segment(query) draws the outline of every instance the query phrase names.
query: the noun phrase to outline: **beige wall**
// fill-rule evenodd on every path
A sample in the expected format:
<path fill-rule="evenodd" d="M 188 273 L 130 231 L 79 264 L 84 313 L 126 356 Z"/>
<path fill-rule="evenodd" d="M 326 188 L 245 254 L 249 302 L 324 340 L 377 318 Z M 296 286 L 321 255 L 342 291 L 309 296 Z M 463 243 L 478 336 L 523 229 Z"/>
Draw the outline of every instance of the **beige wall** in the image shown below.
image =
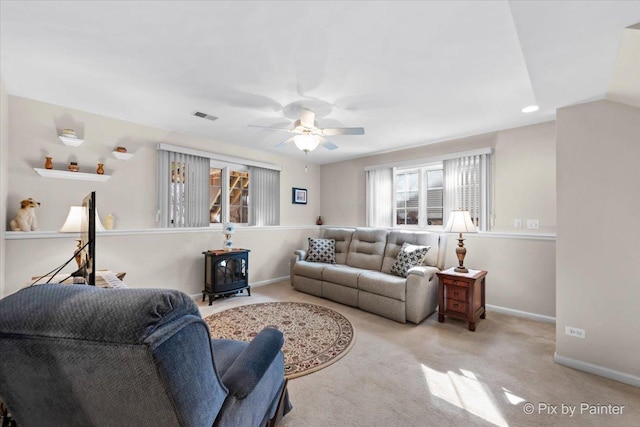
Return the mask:
<path fill-rule="evenodd" d="M 637 270 L 639 260 L 637 243 L 640 239 L 640 198 L 637 193 L 640 182 L 640 108 L 607 101 L 600 101 L 559 109 L 557 118 L 557 184 L 558 200 L 557 279 L 557 318 L 556 359 L 562 363 L 609 376 L 640 386 L 640 367 L 638 355 L 640 351 L 640 323 L 637 319 L 640 297 L 640 289 Z M 567 336 L 564 328 L 568 326 L 585 329 L 586 339 Z"/>
<path fill-rule="evenodd" d="M 523 227 L 520 232 L 536 233 L 536 231 L 526 229 L 526 219 L 538 219 L 540 224 L 539 233 L 556 233 L 556 227 L 556 146 L 555 121 L 542 124 L 497 132 L 493 164 L 494 168 L 493 183 L 495 223 L 492 229 L 496 231 L 514 231 L 514 218 L 522 219 Z"/>
<path fill-rule="evenodd" d="M 177 289 L 195 296 L 202 291 L 204 274 L 203 251 L 221 247 L 223 236 L 218 230 L 191 230 L 179 232 L 152 232 L 148 230 L 135 232 L 99 233 L 97 237 L 97 268 L 107 268 L 120 272 L 126 272 L 125 282 L 132 287 L 152 287 Z M 295 249 L 304 247 L 307 237 L 317 234 L 317 226 L 240 229 L 234 234 L 234 246 L 250 249 L 249 266 L 249 279 L 252 284 L 288 277 L 289 260 Z M 34 234 L 30 239 L 7 239 L 7 295 L 17 291 L 27 284 L 31 276 L 45 273 L 63 262 L 74 253 L 75 243 L 73 238 L 42 233 L 41 238 Z M 74 268 L 65 268 L 68 273 Z"/>
<path fill-rule="evenodd" d="M 8 182 L 8 142 L 9 138 L 8 133 L 8 96 L 4 82 L 0 76 L 0 224 L 5 224 L 7 213 L 6 205 Z M 6 252 L 5 241 L 5 227 L 0 226 L 0 299 L 5 293 L 5 256 Z"/>
<path fill-rule="evenodd" d="M 319 167 L 309 163 L 309 171 L 305 174 L 303 162 L 265 152 L 238 147 L 233 144 L 185 135 L 18 97 L 10 96 L 9 147 L 10 151 L 9 174 L 8 214 L 12 218 L 19 206 L 19 201 L 30 196 L 43 203 L 37 213 L 41 230 L 57 230 L 64 221 L 70 205 L 79 203 L 84 194 L 96 189 L 98 210 L 103 220 L 108 212 L 116 216 L 116 229 L 144 229 L 156 227 L 156 144 L 162 142 L 253 160 L 276 164 L 283 167 L 281 175 L 281 225 L 314 225 L 320 209 L 319 178 Z M 54 169 L 65 169 L 70 161 L 77 161 L 84 172 L 95 172 L 97 163 L 104 162 L 105 173 L 112 176 L 106 183 L 41 178 L 32 168 L 43 168 L 46 155 L 53 156 Z M 70 147 L 62 144 L 57 137 L 60 130 L 68 127 L 75 129 L 86 141 L 78 147 Z M 291 205 L 291 187 L 309 188 L 309 201 L 307 205 Z M 124 145 L 134 156 L 128 161 L 117 160 L 111 153 L 116 145 Z"/>
<path fill-rule="evenodd" d="M 366 226 L 365 167 L 430 157 L 486 147 L 494 148 L 493 175 L 493 189 L 495 224 L 493 232 L 479 236 L 467 236 L 468 253 L 466 265 L 472 268 L 488 270 L 487 302 L 496 306 L 550 318 L 555 317 L 555 239 L 552 234 L 556 231 L 555 163 L 555 121 L 507 130 L 397 151 L 321 166 L 321 203 L 325 225 Z M 513 218 L 539 219 L 542 227 L 538 231 L 513 228 Z M 457 265 L 454 249 L 458 242 L 450 235 L 447 247 L 447 266 Z"/>
<path fill-rule="evenodd" d="M 97 267 L 127 272 L 127 282 L 135 286 L 175 287 L 192 294 L 202 288 L 202 251 L 222 246 L 222 235 L 215 229 L 173 234 L 150 234 L 156 227 L 156 143 L 162 142 L 275 164 L 282 166 L 281 181 L 281 227 L 270 229 L 251 228 L 239 231 L 234 241 L 237 247 L 245 245 L 251 249 L 250 282 L 264 281 L 288 275 L 288 258 L 295 249 L 302 247 L 305 237 L 316 229 L 315 222 L 320 212 L 319 167 L 309 163 L 309 171 L 305 173 L 303 162 L 261 151 L 238 148 L 232 144 L 184 135 L 14 96 L 8 96 L 8 168 L 3 167 L 8 173 L 7 205 L 3 209 L 5 229 L 17 211 L 20 200 L 30 196 L 42 203 L 37 213 L 41 233 L 6 232 L 5 282 L 5 295 L 20 288 L 31 276 L 47 272 L 71 255 L 75 244 L 72 236 L 56 233 L 66 217 L 69 206 L 80 203 L 83 197 L 92 190 L 97 191 L 97 207 L 103 222 L 107 213 L 115 214 L 115 233 L 98 236 Z M 82 171 L 95 172 L 97 163 L 102 161 L 111 177 L 107 182 L 92 182 L 42 178 L 32 168 L 43 168 L 46 155 L 53 156 L 54 169 L 64 169 L 69 161 L 78 161 Z M 78 147 L 64 146 L 57 138 L 59 131 L 68 127 L 74 128 L 86 141 Z M 308 205 L 292 205 L 291 200 L 291 187 L 308 188 Z M 130 161 L 117 160 L 110 153 L 116 145 L 125 145 L 134 155 Z"/>

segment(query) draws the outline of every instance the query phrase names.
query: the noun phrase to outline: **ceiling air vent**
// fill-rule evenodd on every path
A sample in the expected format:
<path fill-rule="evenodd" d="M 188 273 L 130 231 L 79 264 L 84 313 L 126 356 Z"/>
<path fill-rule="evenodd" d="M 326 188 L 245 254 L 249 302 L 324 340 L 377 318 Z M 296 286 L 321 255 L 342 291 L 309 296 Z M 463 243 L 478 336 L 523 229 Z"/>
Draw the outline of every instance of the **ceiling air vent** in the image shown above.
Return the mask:
<path fill-rule="evenodd" d="M 210 115 L 206 113 L 200 112 L 199 113 L 198 111 L 193 114 L 198 117 L 207 119 L 213 121 L 217 120 L 218 118 L 214 116 Z"/>

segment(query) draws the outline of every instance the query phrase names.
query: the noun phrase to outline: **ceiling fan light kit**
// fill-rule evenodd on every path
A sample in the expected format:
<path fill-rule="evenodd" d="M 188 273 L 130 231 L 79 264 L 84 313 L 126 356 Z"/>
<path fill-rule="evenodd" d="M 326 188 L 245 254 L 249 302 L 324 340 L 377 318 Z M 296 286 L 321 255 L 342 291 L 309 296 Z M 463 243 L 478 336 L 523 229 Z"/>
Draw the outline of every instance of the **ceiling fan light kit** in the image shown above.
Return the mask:
<path fill-rule="evenodd" d="M 277 146 L 293 141 L 300 150 L 306 153 L 314 150 L 320 145 L 329 150 L 333 150 L 339 147 L 332 142 L 325 139 L 324 136 L 347 135 L 364 135 L 364 128 L 360 127 L 342 128 L 319 128 L 315 119 L 315 113 L 307 108 L 301 108 L 301 118 L 295 121 L 292 128 L 267 127 L 256 125 L 249 125 L 251 126 L 284 131 L 297 134 L 293 137 L 276 145 Z"/>
<path fill-rule="evenodd" d="M 320 141 L 318 135 L 304 134 L 294 136 L 294 142 L 297 147 L 301 150 L 305 152 L 313 151 L 318 146 Z"/>

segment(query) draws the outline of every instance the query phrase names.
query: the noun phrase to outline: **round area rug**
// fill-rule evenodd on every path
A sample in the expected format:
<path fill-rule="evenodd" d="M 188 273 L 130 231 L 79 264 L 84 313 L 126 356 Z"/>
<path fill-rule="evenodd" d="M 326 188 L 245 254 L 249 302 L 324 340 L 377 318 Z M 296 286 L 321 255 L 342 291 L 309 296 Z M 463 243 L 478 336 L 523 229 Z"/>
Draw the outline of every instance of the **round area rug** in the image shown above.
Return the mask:
<path fill-rule="evenodd" d="M 204 319 L 210 328 L 212 338 L 218 338 L 251 341 L 264 327 L 273 327 L 278 329 L 284 334 L 284 344 L 282 349 L 285 361 L 285 377 L 289 379 L 305 375 L 323 368 L 337 361 L 349 351 L 354 342 L 354 329 L 348 319 L 336 311 L 318 305 L 294 302 L 268 302 L 241 306 L 210 315 Z"/>

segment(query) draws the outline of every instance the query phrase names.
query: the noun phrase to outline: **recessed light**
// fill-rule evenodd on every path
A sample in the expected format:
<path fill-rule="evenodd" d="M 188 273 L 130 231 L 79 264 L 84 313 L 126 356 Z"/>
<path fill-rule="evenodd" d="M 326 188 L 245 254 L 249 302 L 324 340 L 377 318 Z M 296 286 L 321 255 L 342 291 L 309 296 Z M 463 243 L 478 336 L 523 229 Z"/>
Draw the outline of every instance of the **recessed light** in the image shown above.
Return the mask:
<path fill-rule="evenodd" d="M 538 111 L 539 107 L 536 105 L 531 105 L 526 107 L 521 110 L 524 113 L 529 113 L 533 112 Z"/>

